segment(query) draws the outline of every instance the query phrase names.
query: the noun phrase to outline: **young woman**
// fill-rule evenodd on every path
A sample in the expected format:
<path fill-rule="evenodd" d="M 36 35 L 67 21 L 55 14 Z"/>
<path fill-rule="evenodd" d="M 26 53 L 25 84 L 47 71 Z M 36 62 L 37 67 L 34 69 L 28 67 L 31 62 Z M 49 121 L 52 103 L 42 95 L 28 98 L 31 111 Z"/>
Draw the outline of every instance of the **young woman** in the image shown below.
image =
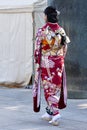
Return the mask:
<path fill-rule="evenodd" d="M 46 24 L 41 28 L 39 29 L 38 30 L 35 45 L 35 63 L 38 67 L 39 65 L 41 70 L 41 75 L 42 85 L 44 89 L 44 93 L 45 99 L 47 103 L 46 112 L 42 117 L 42 119 L 48 120 L 49 122 L 50 123 L 54 125 L 58 125 L 58 120 L 61 116 L 59 110 L 60 106 L 59 103 L 59 101 L 62 106 L 62 104 L 60 98 L 63 84 L 63 80 L 64 64 L 64 60 L 67 49 L 67 43 L 69 43 L 69 39 L 66 35 L 65 31 L 64 30 L 58 23 L 58 17 L 59 13 L 56 9 L 51 6 L 48 6 L 44 11 L 44 19 Z M 37 83 L 38 79 L 38 74 L 39 68 L 37 67 L 35 74 L 35 80 Z M 66 95 L 62 95 L 64 99 L 64 97 Z M 62 108 L 66 106 L 66 104 L 62 107 Z"/>

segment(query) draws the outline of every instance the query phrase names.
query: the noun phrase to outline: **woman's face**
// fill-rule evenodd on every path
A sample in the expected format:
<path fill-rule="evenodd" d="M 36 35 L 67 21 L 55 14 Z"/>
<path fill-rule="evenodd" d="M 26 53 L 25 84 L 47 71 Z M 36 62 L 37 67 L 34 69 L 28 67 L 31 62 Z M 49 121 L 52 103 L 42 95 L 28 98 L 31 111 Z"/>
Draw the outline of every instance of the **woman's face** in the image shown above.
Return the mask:
<path fill-rule="evenodd" d="M 47 15 L 44 14 L 44 20 L 46 24 L 47 22 Z"/>

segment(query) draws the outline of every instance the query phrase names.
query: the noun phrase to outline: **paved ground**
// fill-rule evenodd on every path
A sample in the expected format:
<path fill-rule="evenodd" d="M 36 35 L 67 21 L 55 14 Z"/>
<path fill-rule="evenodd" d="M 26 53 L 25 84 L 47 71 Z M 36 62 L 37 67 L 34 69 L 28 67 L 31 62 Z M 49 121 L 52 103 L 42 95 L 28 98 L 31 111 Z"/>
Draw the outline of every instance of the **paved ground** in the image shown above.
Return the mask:
<path fill-rule="evenodd" d="M 32 109 L 32 93 L 31 89 L 16 89 L 0 88 L 0 130 L 55 130 L 87 130 L 87 100 L 68 100 L 68 107 L 64 110 L 61 111 L 62 119 L 61 117 L 60 125 L 58 126 L 52 126 L 45 121 L 42 121 L 40 117 L 44 113 L 45 105 L 44 99 L 42 95 L 42 102 L 41 111 L 38 113 L 34 113 Z"/>

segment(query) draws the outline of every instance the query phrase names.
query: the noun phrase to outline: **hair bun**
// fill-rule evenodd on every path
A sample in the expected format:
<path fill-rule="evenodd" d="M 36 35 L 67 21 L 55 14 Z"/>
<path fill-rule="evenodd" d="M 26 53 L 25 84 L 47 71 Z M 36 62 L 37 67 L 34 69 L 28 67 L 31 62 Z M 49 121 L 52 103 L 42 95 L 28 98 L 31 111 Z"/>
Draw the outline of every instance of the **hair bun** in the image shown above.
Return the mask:
<path fill-rule="evenodd" d="M 57 10 L 55 10 L 57 9 L 51 6 L 48 6 L 44 11 L 45 15 L 47 15 L 48 22 L 50 22 L 54 23 L 58 22 L 58 15 L 61 13 Z"/>

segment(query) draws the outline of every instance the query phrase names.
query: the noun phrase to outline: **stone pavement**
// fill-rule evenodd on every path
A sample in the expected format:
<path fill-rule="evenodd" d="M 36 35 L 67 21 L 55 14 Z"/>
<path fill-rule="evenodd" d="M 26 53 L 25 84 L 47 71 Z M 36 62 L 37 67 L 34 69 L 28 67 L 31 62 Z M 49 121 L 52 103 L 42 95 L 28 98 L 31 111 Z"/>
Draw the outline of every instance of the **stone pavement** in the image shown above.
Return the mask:
<path fill-rule="evenodd" d="M 62 110 L 61 111 L 62 118 L 61 118 L 59 126 L 53 126 L 49 124 L 48 123 L 48 122 L 41 120 L 40 116 L 44 113 L 45 105 L 44 97 L 42 95 L 42 100 L 41 111 L 38 113 L 34 113 L 32 109 L 32 90 L 30 89 L 22 89 L 24 88 L 18 89 L 14 89 L 4 88 L 0 87 L 0 130 L 87 130 L 87 99 L 81 100 L 76 100 L 68 99 L 68 105 L 66 109 Z M 43 95 L 43 93 L 41 94 Z"/>

